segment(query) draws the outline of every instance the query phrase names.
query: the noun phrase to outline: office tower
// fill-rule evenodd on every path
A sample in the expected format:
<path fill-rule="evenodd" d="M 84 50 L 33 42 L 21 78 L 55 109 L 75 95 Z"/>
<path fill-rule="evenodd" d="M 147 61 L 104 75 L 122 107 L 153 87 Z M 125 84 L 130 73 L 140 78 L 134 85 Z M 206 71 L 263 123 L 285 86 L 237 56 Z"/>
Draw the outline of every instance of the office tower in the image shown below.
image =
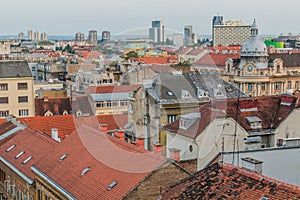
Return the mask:
<path fill-rule="evenodd" d="M 28 39 L 30 40 L 34 40 L 34 32 L 32 30 L 28 30 Z"/>
<path fill-rule="evenodd" d="M 191 45 L 193 44 L 192 35 L 193 34 L 192 27 L 191 25 L 188 25 L 184 27 L 184 44 L 187 45 Z"/>
<path fill-rule="evenodd" d="M 84 34 L 80 32 L 77 32 L 75 35 L 75 41 L 83 41 L 84 39 Z"/>
<path fill-rule="evenodd" d="M 110 40 L 111 33 L 109 32 L 111 31 L 103 31 L 102 34 L 102 41 L 105 41 Z"/>
<path fill-rule="evenodd" d="M 97 31 L 95 30 L 90 30 L 89 33 L 88 39 L 89 43 L 93 45 L 97 45 L 98 43 Z"/>
<path fill-rule="evenodd" d="M 213 19 L 213 34 L 212 32 L 213 38 L 213 45 L 216 46 L 220 46 L 218 45 L 224 46 L 237 45 L 241 45 L 250 37 L 250 33 L 251 25 L 247 25 L 243 23 L 240 21 L 228 21 L 224 23 L 223 21 L 223 17 L 221 16 L 214 16 Z"/>
<path fill-rule="evenodd" d="M 192 40 L 193 44 L 198 44 L 198 34 L 196 33 L 192 33 Z"/>
<path fill-rule="evenodd" d="M 47 39 L 47 35 L 44 31 L 42 34 L 41 32 L 41 39 L 42 41 L 46 41 Z"/>
<path fill-rule="evenodd" d="M 165 41 L 165 27 L 163 26 L 163 22 L 159 20 L 154 20 L 156 21 L 152 21 L 152 26 L 149 30 L 149 38 L 152 40 L 156 43 L 164 43 Z"/>
<path fill-rule="evenodd" d="M 20 40 L 24 40 L 25 38 L 25 34 L 22 32 L 21 31 L 18 35 L 18 39 Z"/>
<path fill-rule="evenodd" d="M 34 34 L 34 40 L 36 41 L 40 41 L 40 34 L 37 30 Z"/>

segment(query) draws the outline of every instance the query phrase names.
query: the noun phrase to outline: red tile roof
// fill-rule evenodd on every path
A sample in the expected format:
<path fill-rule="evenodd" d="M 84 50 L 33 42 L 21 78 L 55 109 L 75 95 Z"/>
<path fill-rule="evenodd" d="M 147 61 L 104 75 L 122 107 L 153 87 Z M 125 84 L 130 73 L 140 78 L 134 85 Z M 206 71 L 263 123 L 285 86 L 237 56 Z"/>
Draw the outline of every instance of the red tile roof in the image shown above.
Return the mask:
<path fill-rule="evenodd" d="M 113 115 L 105 115 L 97 116 L 97 119 L 100 124 L 107 124 L 108 126 L 108 130 L 123 129 L 124 127 L 128 122 L 128 114 L 117 114 Z"/>
<path fill-rule="evenodd" d="M 216 163 L 200 171 L 188 178 L 182 180 L 172 186 L 162 197 L 162 199 L 226 199 L 230 200 L 241 199 L 261 199 L 262 197 L 266 197 L 270 199 L 300 199 L 300 189 L 298 186 L 292 185 L 269 178 L 255 172 L 248 171 L 238 167 L 224 163 L 223 165 Z"/>
<path fill-rule="evenodd" d="M 70 99 L 69 97 L 65 97 L 61 98 L 36 98 L 35 101 L 35 116 L 44 116 L 44 114 L 48 111 L 52 112 L 54 116 L 55 115 L 62 115 L 64 111 L 67 111 L 68 114 L 70 114 L 72 110 Z"/>
<path fill-rule="evenodd" d="M 177 56 L 171 56 L 169 57 L 145 57 L 135 58 L 131 58 L 129 59 L 133 61 L 134 62 L 144 62 L 146 64 L 164 64 L 177 63 L 178 61 L 178 60 Z"/>
<path fill-rule="evenodd" d="M 159 167 L 167 159 L 154 153 L 148 152 L 132 144 L 127 143 L 109 135 L 104 135 L 99 129 L 93 128 L 98 126 L 97 118 L 90 118 L 90 123 L 96 123 L 90 126 L 86 120 L 82 125 L 79 121 L 76 133 L 72 134 L 43 159 L 38 162 L 35 166 L 45 174 L 78 199 L 120 199 L 130 191 L 152 171 Z M 110 190 L 107 189 L 110 184 L 115 181 L 119 182 L 116 186 Z M 85 175 L 81 175 L 82 171 L 89 166 L 90 170 Z M 64 154 L 68 155 L 61 163 L 59 159 Z"/>
<path fill-rule="evenodd" d="M 64 139 L 68 136 L 72 134 L 72 133 L 75 129 L 75 120 L 73 115 L 59 115 L 55 116 L 45 116 L 29 117 L 17 119 L 23 124 L 27 124 L 28 128 L 32 128 L 45 133 L 50 137 L 52 136 L 52 132 L 51 129 L 54 128 L 58 129 L 58 133 L 59 137 L 63 140 Z"/>
<path fill-rule="evenodd" d="M 193 50 L 187 53 L 187 55 L 194 56 L 196 56 L 203 52 L 205 49 L 206 48 L 194 48 Z"/>
<path fill-rule="evenodd" d="M 238 54 L 223 54 L 207 53 L 194 63 L 195 65 L 212 66 L 226 66 L 226 61 L 231 58 L 232 59 L 236 59 L 240 58 L 240 55 Z"/>
<path fill-rule="evenodd" d="M 210 50 L 214 52 L 217 50 L 222 53 L 222 51 L 226 51 L 228 53 L 230 51 L 232 52 L 237 51 L 235 52 L 240 53 L 242 46 L 213 46 L 215 47 L 210 47 Z"/>
<path fill-rule="evenodd" d="M 34 179 L 34 174 L 30 171 L 30 166 L 36 163 L 40 159 L 45 157 L 58 143 L 53 140 L 45 135 L 33 129 L 27 128 L 23 130 L 16 133 L 13 137 L 0 147 L 1 156 L 10 163 L 20 170 L 24 174 L 31 179 Z M 33 158 L 25 164 L 21 163 L 30 156 Z M 15 156 L 21 152 L 25 151 L 23 155 L 16 159 Z M 16 146 L 8 152 L 6 152 L 7 149 L 13 145 Z"/>
<path fill-rule="evenodd" d="M 17 127 L 16 125 L 9 121 L 8 122 L 4 122 L 0 124 L 0 135 L 1 135 Z"/>
<path fill-rule="evenodd" d="M 137 90 L 140 87 L 137 85 L 123 85 L 119 86 L 89 86 L 88 91 L 91 94 L 111 93 L 118 93 L 129 92 Z"/>

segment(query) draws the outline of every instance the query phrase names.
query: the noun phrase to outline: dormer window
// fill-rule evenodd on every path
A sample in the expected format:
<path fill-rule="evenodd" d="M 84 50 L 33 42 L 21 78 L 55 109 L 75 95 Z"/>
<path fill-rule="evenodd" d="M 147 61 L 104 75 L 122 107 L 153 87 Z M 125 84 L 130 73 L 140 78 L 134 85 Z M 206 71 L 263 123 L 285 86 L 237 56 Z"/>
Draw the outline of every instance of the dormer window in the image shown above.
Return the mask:
<path fill-rule="evenodd" d="M 182 90 L 181 93 L 181 98 L 183 99 L 187 98 L 191 98 L 191 96 L 189 92 L 190 91 L 184 90 Z"/>
<path fill-rule="evenodd" d="M 246 119 L 248 123 L 249 124 L 251 129 L 258 129 L 262 128 L 262 121 L 259 117 L 255 116 L 251 116 L 253 117 L 247 117 Z"/>
<path fill-rule="evenodd" d="M 179 125 L 181 129 L 187 129 L 187 121 L 184 119 L 180 119 L 180 125 Z"/>
<path fill-rule="evenodd" d="M 179 124 L 179 128 L 185 130 L 189 129 L 197 120 L 201 118 L 201 113 L 189 113 L 191 114 L 187 114 L 180 117 Z"/>

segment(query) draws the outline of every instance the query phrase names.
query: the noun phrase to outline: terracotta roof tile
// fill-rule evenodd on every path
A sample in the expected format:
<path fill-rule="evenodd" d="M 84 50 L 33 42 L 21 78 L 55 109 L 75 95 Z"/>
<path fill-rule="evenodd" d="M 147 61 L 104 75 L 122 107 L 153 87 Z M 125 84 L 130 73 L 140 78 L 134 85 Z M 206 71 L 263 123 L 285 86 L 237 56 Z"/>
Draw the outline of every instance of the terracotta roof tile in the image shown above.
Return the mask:
<path fill-rule="evenodd" d="M 108 126 L 108 130 L 123 129 L 124 127 L 128 122 L 128 114 L 117 114 L 113 115 L 105 115 L 97 116 L 97 119 L 100 124 L 107 124 Z"/>
<path fill-rule="evenodd" d="M 178 61 L 178 60 L 177 56 L 171 56 L 169 57 L 147 57 L 135 58 L 131 58 L 129 59 L 133 61 L 134 62 L 144 62 L 146 64 L 164 64 L 177 63 Z"/>
<path fill-rule="evenodd" d="M 70 99 L 69 97 L 65 97 L 61 98 L 36 98 L 35 101 L 35 116 L 44 116 L 44 114 L 48 111 L 49 111 L 55 115 L 62 115 L 64 111 L 67 111 L 68 114 L 70 114 L 72 110 L 71 106 Z"/>
<path fill-rule="evenodd" d="M 275 180 L 254 172 L 248 171 L 238 167 L 224 163 L 223 165 L 216 163 L 200 171 L 188 178 L 182 180 L 172 186 L 162 197 L 162 199 L 233 199 L 259 199 L 263 197 L 266 197 L 270 199 L 300 199 L 300 188 L 297 186 L 288 184 Z"/>
<path fill-rule="evenodd" d="M 223 54 L 207 53 L 194 63 L 194 65 L 209 66 L 226 66 L 226 62 L 229 58 L 233 59 L 237 59 L 241 56 L 238 54 Z"/>
<path fill-rule="evenodd" d="M 88 90 L 90 94 L 94 94 L 109 93 L 117 93 L 130 92 L 138 89 L 140 87 L 137 85 L 122 85 L 120 86 L 89 86 Z"/>

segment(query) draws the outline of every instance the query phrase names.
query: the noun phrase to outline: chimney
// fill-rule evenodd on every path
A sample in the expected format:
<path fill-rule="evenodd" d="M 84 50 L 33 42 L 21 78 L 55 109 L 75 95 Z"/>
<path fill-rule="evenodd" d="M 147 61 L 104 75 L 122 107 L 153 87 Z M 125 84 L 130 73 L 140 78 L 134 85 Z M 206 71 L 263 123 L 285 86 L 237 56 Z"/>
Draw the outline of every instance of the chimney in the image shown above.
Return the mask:
<path fill-rule="evenodd" d="M 108 126 L 107 124 L 99 124 L 101 131 L 105 134 L 107 134 Z"/>
<path fill-rule="evenodd" d="M 144 149 L 144 142 L 145 138 L 138 138 L 137 136 L 136 141 L 136 145 L 143 149 Z"/>
<path fill-rule="evenodd" d="M 51 129 L 52 135 L 52 139 L 58 142 L 61 142 L 60 138 L 58 136 L 58 129 L 54 128 Z"/>
<path fill-rule="evenodd" d="M 121 139 L 119 140 L 125 141 L 125 135 L 124 130 L 119 129 L 115 129 L 114 134 L 115 137 Z"/>
<path fill-rule="evenodd" d="M 155 152 L 161 155 L 162 153 L 162 144 L 161 144 L 158 142 L 154 144 L 153 143 L 154 151 Z"/>
<path fill-rule="evenodd" d="M 170 159 L 174 160 L 178 162 L 180 162 L 180 150 L 175 148 L 171 148 L 173 149 L 169 149 L 170 153 Z"/>
<path fill-rule="evenodd" d="M 253 171 L 261 174 L 262 172 L 262 165 L 263 161 L 261 161 L 248 157 L 240 159 L 242 160 L 242 168 L 246 169 L 247 170 Z"/>

